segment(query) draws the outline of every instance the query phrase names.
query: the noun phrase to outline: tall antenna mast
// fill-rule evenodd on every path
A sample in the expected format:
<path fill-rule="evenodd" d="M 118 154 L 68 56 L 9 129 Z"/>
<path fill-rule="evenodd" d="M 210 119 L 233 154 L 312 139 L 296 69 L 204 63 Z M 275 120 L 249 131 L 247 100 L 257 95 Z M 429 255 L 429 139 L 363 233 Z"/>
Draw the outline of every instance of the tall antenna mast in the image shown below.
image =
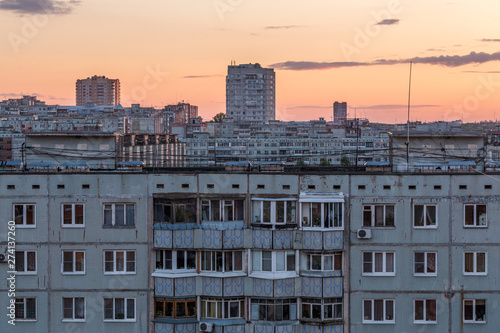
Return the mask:
<path fill-rule="evenodd" d="M 408 173 L 409 171 L 409 154 L 410 134 L 410 107 L 411 87 L 411 81 L 412 67 L 412 63 L 410 60 L 410 69 L 409 82 L 408 101 L 408 111 L 407 128 L 407 132 L 406 151 L 407 149 L 406 156 L 407 163 L 406 168 Z"/>

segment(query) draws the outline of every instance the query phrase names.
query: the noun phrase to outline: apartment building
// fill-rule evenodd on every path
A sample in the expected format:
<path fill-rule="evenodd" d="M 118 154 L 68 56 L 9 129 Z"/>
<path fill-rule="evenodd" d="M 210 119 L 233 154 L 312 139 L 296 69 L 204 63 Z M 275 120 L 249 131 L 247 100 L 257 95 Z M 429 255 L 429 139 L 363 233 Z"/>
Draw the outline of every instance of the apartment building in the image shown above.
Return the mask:
<path fill-rule="evenodd" d="M 275 119 L 276 93 L 276 85 L 274 69 L 268 68 L 263 68 L 259 63 L 254 64 L 242 64 L 238 65 L 234 64 L 228 66 L 228 73 L 226 77 L 226 117 L 234 119 L 236 121 L 259 121 L 263 122 Z"/>
<path fill-rule="evenodd" d="M 500 298 L 500 288 L 495 272 L 498 255 L 498 243 L 494 236 L 500 231 L 494 220 L 500 211 L 498 173 L 486 175 L 445 171 L 441 174 L 417 172 L 407 173 L 377 172 L 377 165 L 368 172 L 286 172 L 270 171 L 250 172 L 242 165 L 234 164 L 232 171 L 202 169 L 178 171 L 174 169 L 75 173 L 0 172 L 1 214 L 12 218 L 16 226 L 17 269 L 15 307 L 16 327 L 5 326 L 6 331 L 53 332 L 63 331 L 130 332 L 316 333 L 363 332 L 493 332 L 500 323 L 494 314 Z M 7 222 L 0 225 L 0 247 L 6 248 Z M 0 289 L 0 305 L 5 308 L 10 304 L 6 288 Z M 7 278 L 7 263 L 0 263 L 0 279 Z"/>
<path fill-rule="evenodd" d="M 109 106 L 114 105 L 120 105 L 120 83 L 119 79 L 109 79 L 104 76 L 99 76 L 95 75 L 84 79 L 78 79 L 76 82 L 76 105 L 81 106 L 87 103 L 92 103 L 95 105 L 105 105 Z"/>

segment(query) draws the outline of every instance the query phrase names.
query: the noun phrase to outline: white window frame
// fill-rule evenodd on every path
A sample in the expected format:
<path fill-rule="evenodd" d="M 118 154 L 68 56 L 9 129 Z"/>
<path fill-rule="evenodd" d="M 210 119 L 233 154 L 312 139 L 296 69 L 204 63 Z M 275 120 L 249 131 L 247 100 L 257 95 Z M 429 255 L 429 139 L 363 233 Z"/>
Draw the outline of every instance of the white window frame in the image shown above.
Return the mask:
<path fill-rule="evenodd" d="M 437 252 L 431 251 L 415 251 L 414 253 L 413 260 L 414 276 L 437 276 L 438 269 L 437 258 Z M 424 272 L 417 272 L 416 270 L 416 266 L 417 262 L 416 261 L 416 257 L 417 253 L 423 253 L 424 255 L 424 260 L 423 265 L 424 263 Z M 428 256 L 430 255 L 434 255 L 435 259 L 435 272 L 428 272 L 428 263 L 429 259 Z"/>
<path fill-rule="evenodd" d="M 487 322 L 487 300 L 485 299 L 464 299 L 463 302 L 463 323 L 486 324 Z M 483 320 L 476 320 L 476 302 L 479 301 L 484 301 L 485 307 L 485 315 L 484 313 L 485 319 Z M 471 320 L 469 319 L 465 319 L 465 303 L 472 301 L 473 311 L 473 317 L 475 317 Z"/>
<path fill-rule="evenodd" d="M 436 204 L 423 204 L 417 203 L 419 204 L 413 204 L 412 210 L 413 214 L 413 228 L 418 229 L 437 229 L 438 225 L 438 205 Z M 424 225 L 422 226 L 417 226 L 416 223 L 416 217 L 415 210 L 416 206 L 423 206 L 423 212 L 422 212 L 424 219 Z M 427 207 L 435 207 L 435 224 L 430 224 L 429 226 L 427 223 Z"/>
<path fill-rule="evenodd" d="M 395 299 L 362 299 L 362 324 L 395 324 Z M 383 320 L 374 320 L 375 308 L 375 301 L 383 301 Z M 365 319 L 365 302 L 371 302 L 371 314 L 370 319 Z M 392 302 L 392 307 L 393 319 L 386 319 L 387 317 L 388 302 Z"/>
<path fill-rule="evenodd" d="M 15 305 L 17 305 L 17 301 L 22 299 L 23 300 L 23 304 L 24 310 L 23 309 L 24 314 L 24 318 L 15 318 L 16 321 L 28 321 L 33 322 L 37 321 L 38 316 L 37 312 L 38 308 L 37 303 L 37 298 L 35 297 L 16 297 L 15 300 Z M 26 300 L 28 299 L 32 299 L 34 300 L 35 308 L 35 318 L 26 318 L 27 309 L 27 305 Z"/>
<path fill-rule="evenodd" d="M 321 253 L 302 253 L 303 263 L 302 269 L 312 272 L 325 272 L 342 271 L 343 265 L 343 252 L 336 252 L 334 253 L 327 253 L 329 254 Z M 321 269 L 313 269 L 313 257 L 320 256 L 321 258 Z M 335 269 L 335 259 L 339 257 L 340 256 L 341 265 L 341 269 Z M 326 269 L 326 261 L 331 258 L 332 265 L 332 269 Z"/>
<path fill-rule="evenodd" d="M 464 204 L 463 212 L 464 220 L 464 228 L 487 228 L 488 226 L 487 213 L 487 204 L 485 203 L 483 204 Z M 484 206 L 485 208 L 485 213 L 484 218 L 485 220 L 483 225 L 478 224 L 477 217 L 477 206 Z M 473 224 L 466 224 L 466 212 L 465 212 L 467 207 L 473 207 Z"/>
<path fill-rule="evenodd" d="M 301 227 L 307 230 L 343 230 L 343 220 L 344 204 L 339 202 L 302 202 L 300 206 L 301 215 Z M 332 211 L 331 208 L 335 211 L 335 205 L 339 205 L 340 209 L 341 219 L 340 226 L 335 226 L 331 227 L 325 226 L 325 222 L 326 216 L 328 211 Z M 313 226 L 314 221 L 313 220 L 312 215 L 313 204 L 320 204 L 320 217 L 319 226 Z M 305 212 L 306 208 L 308 212 L 306 214 Z M 331 204 L 334 207 L 330 207 Z M 307 223 L 305 219 L 305 218 L 307 218 Z M 307 216 L 304 216 L 305 213 Z"/>
<path fill-rule="evenodd" d="M 155 270 L 159 272 L 167 272 L 171 273 L 173 272 L 177 273 L 188 272 L 197 272 L 197 255 L 195 250 L 180 250 L 160 249 L 155 250 Z M 194 252 L 195 256 L 195 268 L 187 268 L 188 252 Z M 179 252 L 184 252 L 184 268 L 180 269 L 177 268 L 177 258 Z M 159 251 L 163 252 L 163 257 L 162 261 L 163 268 L 156 268 L 156 256 Z M 166 260 L 165 252 L 170 252 L 171 256 L 172 268 L 170 269 L 165 268 L 165 264 Z"/>
<path fill-rule="evenodd" d="M 136 208 L 135 203 L 131 203 L 124 202 L 120 203 L 103 203 L 103 226 L 106 227 L 127 227 L 131 228 L 136 226 Z M 124 209 L 123 218 L 123 224 L 116 224 L 116 206 L 118 205 L 122 205 Z M 133 224 L 127 224 L 127 206 L 130 206 L 129 205 L 133 206 L 134 209 Z M 106 224 L 106 210 L 107 210 L 106 206 L 111 206 L 111 224 Z"/>
<path fill-rule="evenodd" d="M 13 221 L 16 221 L 16 214 L 15 216 L 16 210 L 16 206 L 22 206 L 23 208 L 23 223 L 21 224 L 15 224 L 16 228 L 36 228 L 36 204 L 32 203 L 14 203 L 12 207 L 13 207 Z M 27 224 L 27 206 L 33 206 L 33 224 Z"/>
<path fill-rule="evenodd" d="M 251 250 L 252 258 L 252 272 L 265 273 L 284 273 L 291 272 L 296 273 L 297 267 L 298 267 L 297 262 L 298 256 L 297 251 L 293 250 L 277 251 L 268 250 Z M 263 252 L 271 252 L 271 269 L 270 271 L 262 269 L 263 265 Z M 284 253 L 284 270 L 276 270 L 277 262 L 277 253 Z M 288 270 L 288 266 L 287 257 L 292 254 L 293 252 L 294 258 L 294 270 Z M 255 266 L 258 269 L 254 269 Z M 254 262 L 257 260 L 257 263 Z"/>
<path fill-rule="evenodd" d="M 244 268 L 244 251 L 240 250 L 224 251 L 212 251 L 208 250 L 208 251 L 202 250 L 200 256 L 200 265 L 201 263 L 200 272 L 213 273 L 238 272 L 243 272 Z M 238 270 L 234 269 L 235 265 L 236 258 L 235 254 L 236 252 L 240 253 L 241 257 L 241 269 Z M 232 270 L 226 270 L 226 254 L 231 252 L 231 259 L 232 263 L 231 264 L 233 268 Z M 209 256 L 209 258 L 211 269 L 208 270 L 204 269 L 204 256 Z M 222 270 L 217 270 L 217 257 L 220 253 L 221 257 L 222 263 Z"/>
<path fill-rule="evenodd" d="M 83 203 L 62 203 L 61 206 L 61 226 L 65 228 L 84 228 L 85 226 L 85 204 Z M 75 219 L 76 217 L 76 211 L 75 206 L 78 206 L 76 205 L 82 206 L 83 210 L 83 223 L 81 224 L 77 224 Z M 71 206 L 71 210 L 72 214 L 71 223 L 67 224 L 64 223 L 64 218 L 65 206 L 69 206 L 70 205 Z"/>
<path fill-rule="evenodd" d="M 341 193 L 322 194 L 318 193 L 301 193 L 299 197 L 299 224 L 302 229 L 307 230 L 344 230 L 344 219 L 345 211 L 344 202 L 345 202 L 343 194 Z M 328 206 L 328 204 L 340 204 L 340 226 L 325 227 L 325 205 Z M 311 211 L 313 203 L 317 203 L 321 204 L 321 217 L 320 226 L 312 226 L 312 218 Z M 309 205 L 309 211 L 306 216 L 304 211 L 306 207 L 303 205 Z M 305 223 L 310 224 L 304 227 L 305 221 L 304 216 L 309 220 Z"/>
<path fill-rule="evenodd" d="M 362 251 L 362 276 L 396 276 L 396 253 L 393 251 Z M 376 261 L 378 256 L 376 255 L 381 253 L 382 257 L 382 264 L 383 272 L 375 272 Z M 365 254 L 371 254 L 371 272 L 365 272 Z M 387 271 L 388 266 L 387 255 L 392 253 L 393 257 L 393 271 Z"/>
<path fill-rule="evenodd" d="M 225 299 L 207 298 L 201 297 L 201 318 L 214 319 L 240 319 L 245 318 L 245 298 L 233 298 Z M 231 303 L 237 303 L 239 315 L 234 317 L 230 317 L 230 311 L 229 307 Z M 215 303 L 215 310 L 216 314 L 215 317 L 208 317 L 208 305 L 214 303 Z"/>
<path fill-rule="evenodd" d="M 488 255 L 487 251 L 464 251 L 463 260 L 463 274 L 466 275 L 475 275 L 486 276 L 488 272 Z M 465 259 L 467 254 L 472 254 L 473 256 L 473 271 L 471 272 L 466 272 L 466 259 Z M 484 254 L 485 262 L 485 271 L 483 272 L 478 272 L 478 259 L 477 261 L 478 254 Z"/>
<path fill-rule="evenodd" d="M 103 297 L 103 321 L 106 322 L 136 322 L 137 315 L 137 311 L 136 309 L 137 303 L 136 298 L 130 297 Z M 115 318 L 116 314 L 116 300 L 120 300 L 118 299 L 122 299 L 124 303 L 124 310 L 125 314 L 123 319 L 117 319 Z M 112 310 L 113 314 L 113 318 L 112 319 L 108 318 L 106 318 L 106 301 L 107 299 L 111 299 L 113 303 L 113 307 Z M 128 309 L 127 302 L 129 300 L 133 300 L 134 302 L 134 318 L 127 318 L 128 312 L 127 314 Z"/>
<path fill-rule="evenodd" d="M 86 260 L 85 251 L 83 250 L 62 250 L 61 253 L 61 273 L 67 275 L 65 274 L 72 275 L 84 275 L 86 272 Z M 65 261 L 64 256 L 65 253 L 72 253 L 72 270 L 70 271 L 65 271 L 64 268 Z M 83 269 L 82 271 L 76 270 L 76 254 L 78 253 L 83 253 Z"/>
<path fill-rule="evenodd" d="M 85 322 L 86 320 L 86 298 L 84 297 L 62 297 L 62 322 Z M 64 310 L 65 310 L 64 301 L 66 299 L 71 299 L 72 301 L 72 309 L 71 307 L 72 313 L 72 317 L 70 318 L 65 317 Z M 76 303 L 77 299 L 82 299 L 83 301 L 83 318 L 75 318 L 76 316 Z"/>
<path fill-rule="evenodd" d="M 415 299 L 413 303 L 413 323 L 416 324 L 437 324 L 437 299 Z M 434 301 L 434 305 L 435 307 L 434 311 L 435 315 L 435 319 L 430 321 L 427 317 L 427 313 L 428 303 L 430 301 Z M 423 319 L 416 319 L 416 316 L 417 302 L 423 302 Z"/>
<path fill-rule="evenodd" d="M 389 203 L 387 204 L 367 204 L 363 205 L 363 212 L 362 221 L 363 227 L 382 228 L 395 228 L 395 218 L 396 214 L 395 209 L 395 204 Z M 376 207 L 380 207 L 381 205 L 383 208 L 383 225 L 376 225 Z M 387 225 L 387 207 L 389 206 L 393 208 L 393 225 Z M 365 220 L 364 216 L 365 212 L 368 212 L 369 210 L 371 219 L 370 225 L 365 225 Z"/>
<path fill-rule="evenodd" d="M 300 316 L 302 320 L 309 321 L 320 321 L 341 320 L 343 317 L 343 298 L 318 298 L 302 297 L 300 304 Z M 318 305 L 321 307 L 320 314 L 321 312 L 321 318 L 313 318 L 312 313 L 313 315 L 313 306 Z M 309 305 L 310 309 L 309 310 L 311 314 L 311 318 L 303 317 L 303 311 L 304 305 Z M 332 306 L 332 312 L 333 316 L 331 318 L 325 316 L 325 311 L 328 306 Z M 335 318 L 334 314 L 337 312 L 334 310 L 340 306 L 340 316 Z M 310 302 L 314 300 L 316 302 Z"/>
<path fill-rule="evenodd" d="M 16 260 L 16 264 L 18 263 L 18 259 L 17 256 L 19 252 L 22 252 L 24 263 L 23 267 L 24 266 L 22 271 L 16 269 L 16 274 L 21 275 L 36 275 L 37 273 L 37 251 L 29 250 L 16 250 L 15 252 Z M 35 257 L 35 270 L 33 271 L 28 271 L 28 253 L 34 253 Z"/>
<path fill-rule="evenodd" d="M 297 198 L 278 198 L 280 199 L 272 198 L 252 198 L 252 223 L 258 224 L 269 225 L 276 225 L 297 224 Z M 282 223 L 277 221 L 278 212 L 277 205 L 278 202 L 284 202 L 283 212 L 284 220 Z M 270 207 L 270 221 L 263 221 L 264 213 L 264 203 L 269 203 Z M 290 221 L 288 221 L 288 213 L 287 203 L 291 201 L 294 205 L 294 207 L 290 209 L 295 212 Z M 259 211 L 255 211 L 256 208 Z"/>
<path fill-rule="evenodd" d="M 137 266 L 137 258 L 136 251 L 134 250 L 104 250 L 103 253 L 103 270 L 105 275 L 130 274 L 136 274 Z M 113 253 L 113 270 L 111 271 L 106 271 L 106 253 L 109 252 Z M 127 268 L 128 261 L 128 257 L 127 259 L 129 253 L 134 253 L 134 270 L 130 272 Z M 119 253 L 120 252 L 124 253 L 123 254 L 123 271 L 118 271 L 117 268 L 117 253 Z"/>
<path fill-rule="evenodd" d="M 241 199 L 200 199 L 201 201 L 200 221 L 207 222 L 230 222 L 245 221 L 245 199 Z M 212 216 L 212 201 L 218 201 L 219 220 L 215 220 L 211 218 Z M 243 218 L 240 220 L 235 218 L 237 217 L 235 201 L 243 201 L 243 205 L 241 206 Z M 208 205 L 209 213 L 209 219 L 203 219 L 203 207 Z M 225 217 L 225 211 L 226 207 L 232 207 L 232 217 L 227 219 Z"/>

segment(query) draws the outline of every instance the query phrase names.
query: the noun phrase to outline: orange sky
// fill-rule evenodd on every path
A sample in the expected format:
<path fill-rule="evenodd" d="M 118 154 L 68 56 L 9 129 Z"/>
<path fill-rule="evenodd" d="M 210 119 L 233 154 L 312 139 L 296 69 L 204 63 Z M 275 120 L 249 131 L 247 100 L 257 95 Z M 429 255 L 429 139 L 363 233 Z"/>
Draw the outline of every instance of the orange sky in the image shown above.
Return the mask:
<path fill-rule="evenodd" d="M 312 0 L 192 0 L 188 1 L 168 0 L 104 0 L 60 1 L 44 0 L 46 8 L 33 7 L 34 0 L 0 0 L 0 78 L 0 100 L 19 94 L 36 94 L 49 103 L 68 105 L 75 104 L 75 79 L 98 75 L 121 79 L 123 106 L 133 103 L 158 107 L 183 100 L 199 106 L 200 113 L 206 120 L 225 109 L 225 76 L 231 60 L 241 63 L 259 63 L 265 67 L 276 66 L 277 90 L 277 118 L 283 120 L 332 119 L 332 103 L 337 100 L 348 102 L 350 116 L 367 117 L 372 121 L 405 122 L 407 115 L 409 60 L 413 58 L 412 85 L 412 121 L 453 120 L 475 121 L 500 118 L 500 53 L 500 22 L 497 18 L 500 2 L 492 0 L 475 1 L 463 0 L 362 0 L 352 1 Z M 372 64 L 385 60 L 392 60 L 389 65 Z"/>

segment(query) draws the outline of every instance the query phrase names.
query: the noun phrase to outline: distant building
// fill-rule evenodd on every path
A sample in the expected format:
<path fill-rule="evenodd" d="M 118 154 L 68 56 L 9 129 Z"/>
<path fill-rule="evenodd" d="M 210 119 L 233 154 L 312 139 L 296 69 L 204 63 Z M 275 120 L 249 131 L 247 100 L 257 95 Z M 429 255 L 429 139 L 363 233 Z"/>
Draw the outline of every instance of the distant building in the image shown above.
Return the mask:
<path fill-rule="evenodd" d="M 427 132 L 411 131 L 409 137 L 409 146 L 407 151 L 408 136 L 407 132 L 399 132 L 389 133 L 389 160 L 393 166 L 393 171 L 400 172 L 408 171 L 421 172 L 476 172 L 476 170 L 483 170 L 485 159 L 487 154 L 485 146 L 486 138 L 481 132 L 447 132 L 431 133 Z"/>
<path fill-rule="evenodd" d="M 333 105 L 333 113 L 334 123 L 339 124 L 344 124 L 347 118 L 347 103 L 345 102 L 339 102 L 335 101 Z"/>
<path fill-rule="evenodd" d="M 275 94 L 276 86 L 274 69 L 262 68 L 260 64 L 255 64 L 248 64 L 232 65 L 228 66 L 228 74 L 226 78 L 226 118 L 232 118 L 236 121 L 264 121 L 275 120 Z"/>
<path fill-rule="evenodd" d="M 76 132 L 31 133 L 26 135 L 26 155 L 25 160 L 28 167 L 35 164 L 42 163 L 50 164 L 57 166 L 67 163 L 87 163 L 90 168 L 95 169 L 113 169 L 117 161 L 117 151 L 120 135 L 112 133 L 88 133 L 74 131 Z"/>
<path fill-rule="evenodd" d="M 182 102 L 175 105 L 169 105 L 165 106 L 165 112 L 174 114 L 174 124 L 187 124 L 190 118 L 198 118 L 198 106 L 190 105 L 192 104 Z"/>
<path fill-rule="evenodd" d="M 76 106 L 82 106 L 89 102 L 98 105 L 120 105 L 120 83 L 118 79 L 109 79 L 104 76 L 93 76 L 86 79 L 79 79 L 76 83 Z"/>

